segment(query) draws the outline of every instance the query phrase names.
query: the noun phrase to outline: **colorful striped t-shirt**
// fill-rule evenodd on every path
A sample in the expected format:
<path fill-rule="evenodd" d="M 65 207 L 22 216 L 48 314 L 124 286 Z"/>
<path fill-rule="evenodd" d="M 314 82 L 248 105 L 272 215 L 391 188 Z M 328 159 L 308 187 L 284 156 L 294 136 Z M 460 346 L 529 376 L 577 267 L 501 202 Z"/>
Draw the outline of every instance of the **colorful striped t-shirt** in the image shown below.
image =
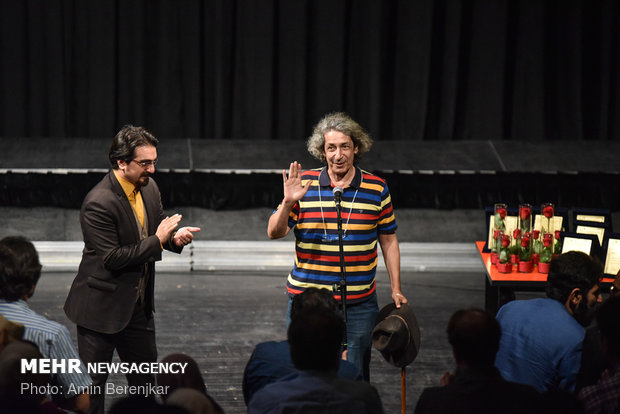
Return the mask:
<path fill-rule="evenodd" d="M 331 288 L 340 281 L 341 274 L 337 225 L 337 215 L 333 192 L 333 186 L 327 172 L 327 167 L 302 172 L 302 185 L 311 185 L 304 198 L 294 205 L 289 217 L 288 224 L 294 231 L 296 242 L 296 258 L 294 266 L 287 279 L 287 289 L 290 295 L 297 295 L 309 287 Z M 349 187 L 343 189 L 341 209 L 347 290 L 347 302 L 351 304 L 365 301 L 375 290 L 375 278 L 377 262 L 377 242 L 379 233 L 390 234 L 395 232 L 397 228 L 389 190 L 384 180 L 357 167 L 355 175 Z M 341 300 L 340 295 L 335 295 L 336 300 Z"/>

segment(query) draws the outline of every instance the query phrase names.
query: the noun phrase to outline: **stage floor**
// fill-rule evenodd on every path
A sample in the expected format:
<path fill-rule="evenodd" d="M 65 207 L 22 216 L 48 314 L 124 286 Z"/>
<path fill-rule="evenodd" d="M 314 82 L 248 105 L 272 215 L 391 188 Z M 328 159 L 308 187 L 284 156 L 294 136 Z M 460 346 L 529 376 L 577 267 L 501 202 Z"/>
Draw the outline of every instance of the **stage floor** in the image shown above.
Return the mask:
<path fill-rule="evenodd" d="M 158 273 L 156 283 L 156 321 L 159 358 L 168 354 L 181 352 L 192 356 L 199 364 L 209 392 L 222 406 L 227 414 L 246 413 L 246 408 L 242 394 L 242 378 L 245 365 L 255 345 L 261 341 L 285 339 L 285 316 L 287 301 L 285 290 L 285 274 L 256 274 L 224 273 L 220 274 Z M 484 272 L 444 273 L 407 272 L 402 275 L 402 290 L 408 298 L 419 321 L 421 332 L 421 347 L 418 357 L 407 369 L 407 412 L 413 412 L 419 396 L 424 387 L 438 385 L 443 372 L 453 370 L 452 354 L 445 336 L 445 328 L 450 315 L 459 308 L 484 307 Z M 67 273 L 44 273 L 29 303 L 34 310 L 66 325 L 75 339 L 75 326 L 68 321 L 61 309 L 74 275 Z M 371 368 L 371 382 L 379 391 L 386 413 L 400 412 L 401 397 L 400 384 L 400 370 L 388 364 L 377 351 L 373 349 Z M 388 276 L 380 273 L 377 278 L 379 303 L 380 307 L 386 305 L 390 299 Z M 123 376 L 111 376 L 110 381 L 119 384 L 126 384 Z"/>

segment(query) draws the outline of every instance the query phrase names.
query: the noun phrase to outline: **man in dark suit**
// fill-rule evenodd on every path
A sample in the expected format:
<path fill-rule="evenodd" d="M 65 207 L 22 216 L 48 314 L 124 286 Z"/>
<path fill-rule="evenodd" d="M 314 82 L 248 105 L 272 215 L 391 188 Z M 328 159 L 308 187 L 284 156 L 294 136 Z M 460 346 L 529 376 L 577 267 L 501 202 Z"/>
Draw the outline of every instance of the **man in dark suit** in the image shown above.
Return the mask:
<path fill-rule="evenodd" d="M 494 366 L 495 356 L 499 347 L 501 329 L 499 324 L 492 314 L 480 309 L 458 310 L 450 319 L 447 329 L 448 339 L 452 347 L 456 365 L 456 374 L 445 373 L 441 381 L 441 386 L 424 389 L 415 409 L 415 414 L 478 413 L 498 414 L 507 413 L 535 413 L 540 412 L 541 397 L 533 387 L 505 381 Z"/>
<path fill-rule="evenodd" d="M 108 156 L 113 169 L 87 194 L 81 209 L 80 220 L 85 245 L 79 269 L 64 306 L 67 316 L 77 325 L 79 354 L 84 363 L 111 362 L 115 348 L 122 362 L 156 362 L 157 356 L 153 316 L 154 282 L 154 262 L 161 260 L 163 248 L 178 253 L 193 239 L 193 232 L 201 230 L 196 227 L 183 227 L 177 230 L 181 215 L 164 217 L 159 188 L 150 177 L 156 168 L 158 140 L 143 127 L 124 126 L 114 138 Z M 107 371 L 90 372 L 93 380 L 90 413 L 103 413 Z M 156 381 L 151 373 L 131 373 L 126 375 L 129 386 L 136 386 L 139 394 Z"/>

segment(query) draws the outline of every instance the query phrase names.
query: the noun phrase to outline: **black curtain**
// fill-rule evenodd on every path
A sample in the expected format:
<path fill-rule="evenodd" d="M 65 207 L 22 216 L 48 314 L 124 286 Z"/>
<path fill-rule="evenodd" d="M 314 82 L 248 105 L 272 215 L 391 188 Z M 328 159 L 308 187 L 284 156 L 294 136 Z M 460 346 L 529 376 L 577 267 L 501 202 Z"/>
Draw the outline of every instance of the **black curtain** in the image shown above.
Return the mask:
<path fill-rule="evenodd" d="M 620 2 L 613 0 L 241 0 L 0 0 L 0 137 L 110 137 L 125 123 L 144 125 L 159 136 L 237 139 L 305 139 L 318 119 L 327 112 L 341 110 L 350 113 L 378 139 L 419 140 L 607 140 L 620 139 Z"/>

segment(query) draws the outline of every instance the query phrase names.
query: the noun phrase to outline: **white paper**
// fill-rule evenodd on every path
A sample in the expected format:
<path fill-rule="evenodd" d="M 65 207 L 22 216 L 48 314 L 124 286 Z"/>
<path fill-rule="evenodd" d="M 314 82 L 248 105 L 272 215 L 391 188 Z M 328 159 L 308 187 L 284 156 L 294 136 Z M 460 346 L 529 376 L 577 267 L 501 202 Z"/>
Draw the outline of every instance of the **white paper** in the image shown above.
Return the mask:
<path fill-rule="evenodd" d="M 564 237 L 562 244 L 562 253 L 565 253 L 569 251 L 579 251 L 590 255 L 592 246 L 592 240 L 588 239 L 582 239 L 570 237 Z"/>

